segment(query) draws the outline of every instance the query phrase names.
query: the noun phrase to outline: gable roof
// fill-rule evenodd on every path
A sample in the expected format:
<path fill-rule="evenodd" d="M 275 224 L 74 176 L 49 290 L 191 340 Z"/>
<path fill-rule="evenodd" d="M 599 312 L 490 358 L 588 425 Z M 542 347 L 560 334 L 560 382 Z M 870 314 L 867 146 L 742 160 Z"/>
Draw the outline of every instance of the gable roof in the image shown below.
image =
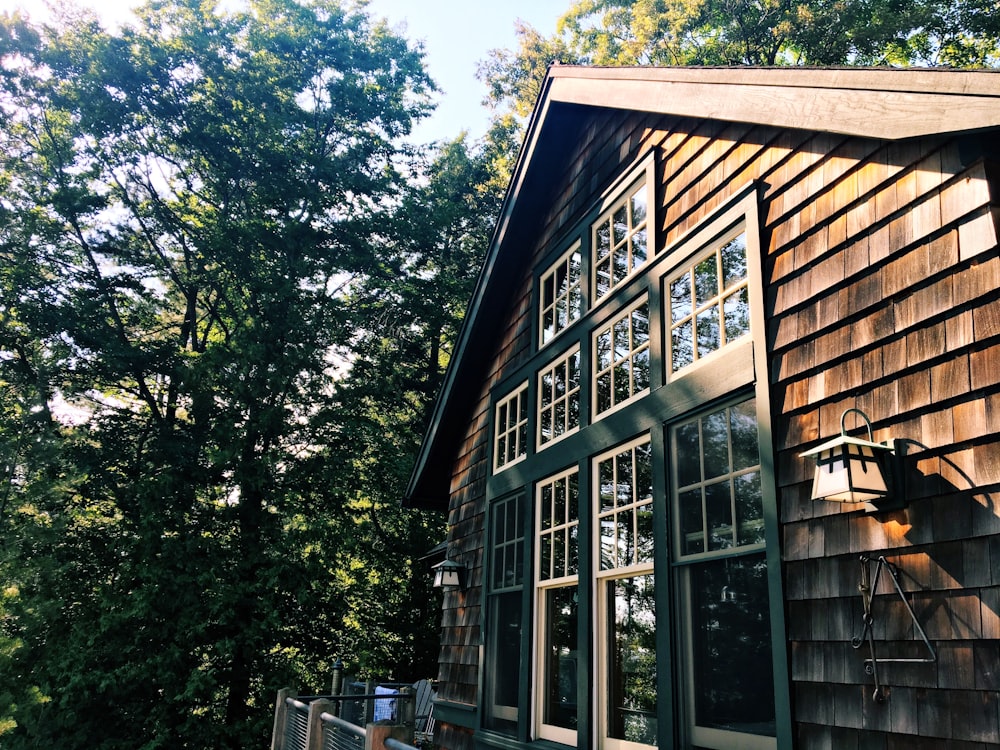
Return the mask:
<path fill-rule="evenodd" d="M 980 131 L 1000 127 L 1000 71 L 958 71 L 939 69 L 883 69 L 583 67 L 552 65 L 543 83 L 467 315 L 403 500 L 404 506 L 443 510 L 448 507 L 452 462 L 462 440 L 503 320 L 495 314 L 509 298 L 523 271 L 517 251 L 504 252 L 504 247 L 520 248 L 530 239 L 518 219 L 551 195 L 546 180 L 559 171 L 547 168 L 570 150 L 589 112 L 623 110 L 893 140 L 929 135 Z"/>

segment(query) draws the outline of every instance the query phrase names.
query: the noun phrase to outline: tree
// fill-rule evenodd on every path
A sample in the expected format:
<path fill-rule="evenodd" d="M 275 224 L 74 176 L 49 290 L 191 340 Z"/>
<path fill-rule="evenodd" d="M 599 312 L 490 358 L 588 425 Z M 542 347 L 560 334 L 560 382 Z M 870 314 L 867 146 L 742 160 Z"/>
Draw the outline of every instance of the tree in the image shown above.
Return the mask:
<path fill-rule="evenodd" d="M 295 678 L 314 678 L 341 645 L 330 642 L 351 612 L 347 583 L 334 575 L 344 536 L 356 517 L 344 487 L 351 473 L 325 463 L 332 375 L 357 338 L 348 294 L 379 262 L 381 233 L 402 183 L 400 139 L 428 109 L 431 86 L 418 53 L 384 27 L 334 1 L 252 0 L 236 12 L 216 13 L 198 0 L 154 0 L 140 10 L 138 24 L 111 35 L 82 14 L 53 27 L 34 27 L 15 16 L 0 21 L 0 257 L 0 351 L 4 480 L 0 564 L 9 586 L 3 603 L 3 683 L 37 687 L 36 699 L 7 698 L 4 747 L 246 747 L 262 743 L 274 690 Z"/>
<path fill-rule="evenodd" d="M 523 123 L 532 108 L 547 66 L 553 62 L 602 65 L 738 66 L 805 65 L 951 65 L 965 68 L 1000 65 L 1000 7 L 995 0 L 577 0 L 561 18 L 555 35 L 547 38 L 526 24 L 518 27 L 518 50 L 493 50 L 478 72 L 489 88 L 489 101 L 501 115 L 511 113 Z"/>

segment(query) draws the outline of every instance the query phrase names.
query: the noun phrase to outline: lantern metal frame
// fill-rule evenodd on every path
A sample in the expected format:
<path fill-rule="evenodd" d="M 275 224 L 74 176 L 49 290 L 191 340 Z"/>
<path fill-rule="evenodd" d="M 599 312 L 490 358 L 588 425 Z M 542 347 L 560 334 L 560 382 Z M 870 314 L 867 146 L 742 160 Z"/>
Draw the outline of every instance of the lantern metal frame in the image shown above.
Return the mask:
<path fill-rule="evenodd" d="M 873 440 L 871 421 L 861 409 L 851 408 L 844 411 L 841 417 L 841 435 L 799 455 L 803 458 L 814 458 L 816 462 L 811 498 L 815 500 L 837 501 L 847 503 L 865 503 L 868 513 L 899 509 L 906 506 L 898 465 L 904 452 L 902 443 L 897 440 L 880 443 Z M 852 413 L 860 417 L 866 427 L 868 440 L 847 436 L 846 419 Z"/>
<path fill-rule="evenodd" d="M 434 576 L 432 584 L 433 588 L 441 588 L 445 590 L 453 590 L 465 588 L 466 566 L 461 563 L 453 550 L 449 550 L 444 560 L 432 566 Z"/>

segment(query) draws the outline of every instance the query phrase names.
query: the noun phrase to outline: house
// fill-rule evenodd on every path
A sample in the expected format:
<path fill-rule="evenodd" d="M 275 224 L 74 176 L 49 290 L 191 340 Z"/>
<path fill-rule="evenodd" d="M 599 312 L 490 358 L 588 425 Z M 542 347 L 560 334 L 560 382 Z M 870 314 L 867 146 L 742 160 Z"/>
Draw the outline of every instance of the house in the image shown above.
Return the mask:
<path fill-rule="evenodd" d="M 404 501 L 410 507 L 447 511 L 449 556 L 469 572 L 465 586 L 444 592 L 436 743 L 447 750 L 544 748 L 939 748 L 981 750 L 1000 747 L 1000 81 L 998 73 L 922 70 L 553 68 L 545 80 L 468 315 Z M 800 455 L 842 434 L 872 443 L 894 442 L 891 494 L 902 508 L 812 498 L 816 460 Z"/>

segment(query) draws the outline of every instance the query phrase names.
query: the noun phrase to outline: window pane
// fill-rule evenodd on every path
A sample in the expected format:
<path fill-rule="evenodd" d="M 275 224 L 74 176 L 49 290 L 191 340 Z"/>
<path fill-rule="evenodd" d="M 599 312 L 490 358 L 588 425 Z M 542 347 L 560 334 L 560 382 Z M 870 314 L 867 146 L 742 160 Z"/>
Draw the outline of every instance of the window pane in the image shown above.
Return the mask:
<path fill-rule="evenodd" d="M 544 677 L 544 694 L 543 721 L 547 724 L 575 730 L 577 723 L 577 615 L 576 586 L 551 589 L 545 592 Z"/>
<path fill-rule="evenodd" d="M 717 257 L 713 254 L 696 265 L 694 269 L 695 299 L 696 306 L 704 305 L 719 294 Z"/>
<path fill-rule="evenodd" d="M 680 494 L 678 499 L 682 550 L 680 554 L 692 554 L 704 552 L 703 514 L 702 493 L 698 488 Z"/>
<path fill-rule="evenodd" d="M 632 268 L 639 268 L 644 264 L 648 256 L 647 251 L 647 234 L 645 228 L 634 233 L 631 239 Z"/>
<path fill-rule="evenodd" d="M 725 298 L 723 310 L 725 325 L 726 338 L 727 342 L 736 340 L 749 332 L 750 325 L 749 310 L 748 287 L 743 287 L 735 293 Z"/>
<path fill-rule="evenodd" d="M 764 533 L 763 512 L 761 494 L 761 481 L 759 471 L 739 476 L 735 480 L 735 500 L 738 528 L 738 545 L 746 545 L 764 543 Z"/>
<path fill-rule="evenodd" d="M 522 679 L 521 652 L 521 637 L 522 605 L 520 591 L 492 596 L 490 600 L 491 622 L 488 662 L 491 666 L 487 677 L 488 707 L 486 725 L 491 729 L 508 732 L 516 731 L 520 684 Z"/>
<path fill-rule="evenodd" d="M 726 290 L 747 277 L 747 264 L 746 235 L 744 233 L 725 244 L 720 251 L 722 262 L 724 285 Z"/>
<path fill-rule="evenodd" d="M 652 562 L 654 550 L 653 516 L 651 503 L 638 508 L 636 512 L 636 554 L 638 563 L 647 562 Z"/>
<path fill-rule="evenodd" d="M 728 473 L 730 469 L 729 455 L 727 411 L 723 410 L 706 416 L 702 420 L 704 460 L 704 479 L 710 479 L 722 476 Z"/>
<path fill-rule="evenodd" d="M 671 336 L 671 368 L 674 372 L 694 362 L 693 324 L 690 320 L 673 329 Z"/>
<path fill-rule="evenodd" d="M 677 487 L 684 487 L 701 481 L 701 470 L 700 465 L 701 453 L 698 422 L 696 421 L 682 425 L 674 430 L 677 472 Z"/>
<path fill-rule="evenodd" d="M 671 309 L 671 320 L 675 323 L 690 315 L 693 310 L 691 296 L 691 285 L 689 273 L 686 273 L 671 283 L 670 287 Z"/>
<path fill-rule="evenodd" d="M 700 359 L 719 349 L 721 344 L 721 338 L 718 306 L 715 305 L 697 315 L 697 340 L 698 346 L 697 355 Z"/>
<path fill-rule="evenodd" d="M 706 514 L 708 525 L 708 546 L 709 550 L 727 549 L 733 547 L 732 503 L 729 482 L 725 481 L 710 485 L 705 490 Z"/>
<path fill-rule="evenodd" d="M 694 693 L 694 722 L 697 726 L 760 735 L 775 736 L 775 716 L 766 565 L 762 554 L 697 564 L 689 568 L 691 596 L 692 643 L 691 670 Z"/>
<path fill-rule="evenodd" d="M 652 574 L 611 581 L 607 583 L 608 621 L 608 726 L 607 737 L 655 746 L 657 742 L 656 642 L 655 599 Z"/>
<path fill-rule="evenodd" d="M 644 186 L 631 196 L 632 222 L 633 226 L 638 226 L 645 221 L 647 213 L 647 191 Z"/>
<path fill-rule="evenodd" d="M 623 204 L 619 209 L 614 212 L 613 217 L 613 240 L 616 247 L 625 239 L 628 229 L 627 213 L 626 208 Z"/>
<path fill-rule="evenodd" d="M 750 399 L 730 408 L 730 422 L 733 451 L 733 470 L 738 471 L 759 464 L 759 455 L 756 410 L 755 399 Z"/>

